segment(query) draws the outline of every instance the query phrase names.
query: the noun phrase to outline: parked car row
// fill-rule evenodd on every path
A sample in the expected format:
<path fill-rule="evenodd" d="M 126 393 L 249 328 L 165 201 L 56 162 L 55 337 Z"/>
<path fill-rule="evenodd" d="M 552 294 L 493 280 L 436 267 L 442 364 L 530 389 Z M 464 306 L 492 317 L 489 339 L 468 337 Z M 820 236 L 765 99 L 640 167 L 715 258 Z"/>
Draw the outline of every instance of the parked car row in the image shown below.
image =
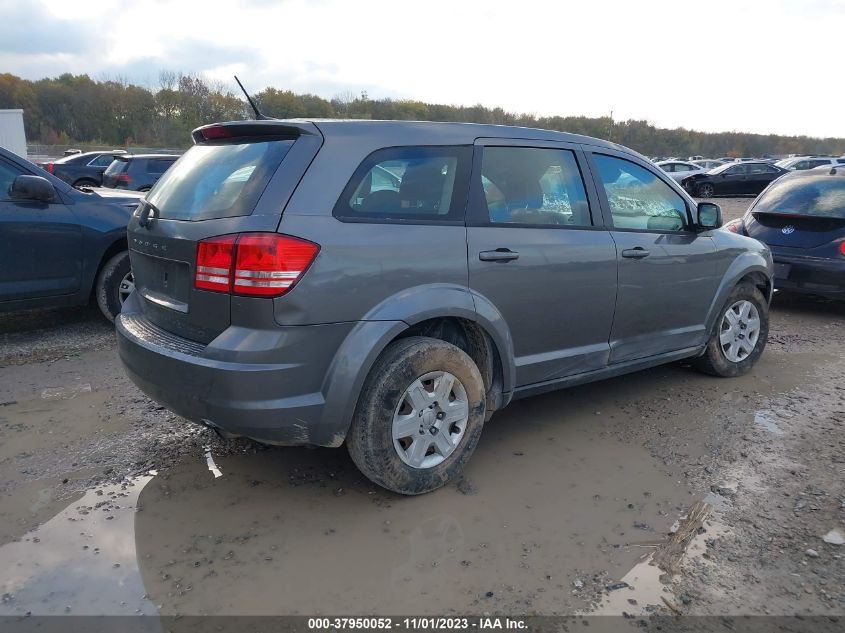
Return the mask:
<path fill-rule="evenodd" d="M 38 164 L 45 170 L 76 188 L 85 187 L 106 187 L 147 192 L 167 169 L 180 157 L 174 154 L 132 154 L 122 150 L 106 150 L 70 154 L 56 160 Z"/>

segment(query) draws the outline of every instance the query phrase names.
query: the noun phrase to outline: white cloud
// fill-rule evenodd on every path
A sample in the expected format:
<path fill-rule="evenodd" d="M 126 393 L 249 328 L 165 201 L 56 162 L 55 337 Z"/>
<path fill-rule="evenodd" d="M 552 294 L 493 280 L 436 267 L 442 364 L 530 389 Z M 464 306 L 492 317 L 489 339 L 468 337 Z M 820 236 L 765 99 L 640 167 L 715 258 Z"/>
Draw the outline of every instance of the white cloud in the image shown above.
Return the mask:
<path fill-rule="evenodd" d="M 126 0 L 43 0 L 48 11 L 30 10 L 37 18 L 31 24 L 40 41 L 69 24 L 78 47 L 79 29 L 85 29 L 98 51 L 72 49 L 57 56 L 55 43 L 45 50 L 0 50 L 0 68 L 32 78 L 66 72 L 120 75 L 154 84 L 160 68 L 204 73 L 224 81 L 235 69 L 252 92 L 269 85 L 329 97 L 339 92 L 367 90 L 372 97 L 389 96 L 468 105 L 479 103 L 515 111 L 548 114 L 600 116 L 613 111 L 616 119 L 646 119 L 660 126 L 845 137 L 845 118 L 839 114 L 841 98 L 840 63 L 834 60 L 845 24 L 845 4 L 831 0 L 816 0 L 800 4 L 781 0 L 745 2 L 713 0 L 703 3 L 664 1 L 594 0 L 590 2 L 429 0 L 417 3 L 376 0 L 192 1 Z M 0 0 L 0 19 L 20 12 L 18 2 Z"/>

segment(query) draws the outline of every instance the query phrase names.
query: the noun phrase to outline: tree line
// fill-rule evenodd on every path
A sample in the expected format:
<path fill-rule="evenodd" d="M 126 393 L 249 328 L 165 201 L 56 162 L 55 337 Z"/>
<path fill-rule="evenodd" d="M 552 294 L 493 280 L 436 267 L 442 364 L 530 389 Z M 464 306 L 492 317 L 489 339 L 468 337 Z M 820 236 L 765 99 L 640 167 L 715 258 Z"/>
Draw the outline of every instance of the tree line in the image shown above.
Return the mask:
<path fill-rule="evenodd" d="M 210 122 L 250 118 L 252 113 L 242 96 L 224 84 L 211 82 L 199 76 L 162 70 L 156 87 L 135 85 L 123 79 L 96 80 L 86 75 L 63 74 L 58 77 L 29 81 L 8 73 L 0 74 L 0 108 L 23 108 L 27 139 L 47 144 L 94 144 L 125 147 L 137 146 L 181 148 L 191 145 L 190 130 Z M 420 101 L 369 97 L 367 93 L 338 95 L 330 99 L 270 87 L 251 96 L 264 114 L 280 118 L 310 117 L 441 121 L 485 123 L 537 127 L 586 135 L 614 141 L 650 156 L 752 156 L 796 154 L 840 154 L 845 152 L 845 139 L 756 134 L 737 132 L 707 133 L 680 128 L 670 129 L 658 128 L 644 120 L 613 121 L 610 117 L 548 116 L 509 112 L 497 107 L 432 104 Z"/>

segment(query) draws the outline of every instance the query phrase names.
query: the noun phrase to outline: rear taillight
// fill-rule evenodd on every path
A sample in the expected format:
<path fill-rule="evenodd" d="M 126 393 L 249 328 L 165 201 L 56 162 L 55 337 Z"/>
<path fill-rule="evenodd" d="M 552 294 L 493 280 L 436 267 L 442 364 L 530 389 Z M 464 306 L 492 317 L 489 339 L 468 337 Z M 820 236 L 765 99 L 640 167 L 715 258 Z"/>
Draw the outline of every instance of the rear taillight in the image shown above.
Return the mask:
<path fill-rule="evenodd" d="M 132 180 L 128 173 L 121 173 L 116 176 L 116 184 L 122 184 L 128 186 L 131 184 Z"/>
<path fill-rule="evenodd" d="M 845 240 L 841 241 L 843 242 L 840 242 L 839 250 L 841 255 L 845 256 Z"/>
<path fill-rule="evenodd" d="M 739 234 L 741 233 L 742 221 L 741 219 L 737 219 L 729 222 L 725 224 L 723 228 L 731 232 Z"/>
<path fill-rule="evenodd" d="M 298 238 L 272 233 L 243 233 L 212 238 L 201 241 L 198 245 L 195 280 L 195 287 L 199 289 L 233 293 L 239 295 L 271 297 L 281 296 L 291 289 L 313 262 L 319 250 L 319 245 Z"/>
<path fill-rule="evenodd" d="M 202 240 L 198 245 L 195 278 L 195 287 L 199 289 L 226 292 L 230 292 L 232 271 L 233 257 L 237 235 L 229 235 Z"/>
<path fill-rule="evenodd" d="M 54 164 L 51 162 L 46 165 L 46 171 L 49 173 L 53 174 L 54 172 Z"/>

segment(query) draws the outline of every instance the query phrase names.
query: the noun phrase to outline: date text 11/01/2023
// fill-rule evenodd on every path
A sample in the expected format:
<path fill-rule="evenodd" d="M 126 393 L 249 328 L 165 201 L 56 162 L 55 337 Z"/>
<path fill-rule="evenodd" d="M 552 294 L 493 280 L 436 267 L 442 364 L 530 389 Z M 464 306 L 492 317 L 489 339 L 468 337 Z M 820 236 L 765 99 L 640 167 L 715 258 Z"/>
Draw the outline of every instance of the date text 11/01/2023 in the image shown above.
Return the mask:
<path fill-rule="evenodd" d="M 504 617 L 479 617 L 475 618 L 461 617 L 406 617 L 402 618 L 380 617 L 330 617 L 326 618 L 308 618 L 308 628 L 312 630 L 334 629 L 363 630 L 482 630 L 523 630 L 527 628 L 526 622 L 519 619 Z"/>

